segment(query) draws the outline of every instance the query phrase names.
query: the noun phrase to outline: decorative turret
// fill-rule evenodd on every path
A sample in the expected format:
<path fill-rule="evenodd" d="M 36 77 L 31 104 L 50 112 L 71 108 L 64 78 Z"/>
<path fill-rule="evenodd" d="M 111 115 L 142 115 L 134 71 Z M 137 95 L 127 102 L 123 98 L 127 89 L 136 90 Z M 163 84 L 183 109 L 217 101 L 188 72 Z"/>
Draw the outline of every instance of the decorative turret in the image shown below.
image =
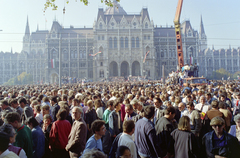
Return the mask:
<path fill-rule="evenodd" d="M 30 53 L 29 52 L 30 38 L 30 32 L 28 18 L 27 16 L 26 28 L 25 29 L 25 33 L 23 39 L 23 51 Z"/>
<path fill-rule="evenodd" d="M 202 16 L 201 14 L 200 28 L 199 33 L 199 42 L 200 50 L 204 50 L 207 49 L 207 37 L 205 33 L 204 27 L 203 23 Z"/>

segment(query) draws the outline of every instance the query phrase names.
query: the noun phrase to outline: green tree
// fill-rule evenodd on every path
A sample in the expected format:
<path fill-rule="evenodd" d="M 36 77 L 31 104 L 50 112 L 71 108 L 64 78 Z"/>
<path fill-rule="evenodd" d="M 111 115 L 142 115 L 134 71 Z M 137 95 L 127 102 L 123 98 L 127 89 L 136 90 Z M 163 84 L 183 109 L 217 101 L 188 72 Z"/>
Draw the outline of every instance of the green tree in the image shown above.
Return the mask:
<path fill-rule="evenodd" d="M 46 0 L 46 3 L 44 5 L 44 11 L 48 8 L 52 8 L 52 10 L 57 10 L 58 8 L 58 7 L 55 2 L 60 0 Z M 103 3 L 108 6 L 112 6 L 111 7 L 113 6 L 113 2 L 114 0 L 101 0 L 101 3 Z M 81 0 L 79 1 L 85 4 L 84 5 L 88 6 L 87 5 L 89 4 L 89 0 Z M 65 0 L 67 4 L 71 1 L 69 0 Z M 116 0 L 118 2 L 120 2 L 120 0 Z M 76 2 L 78 1 L 76 0 L 75 0 Z"/>
<path fill-rule="evenodd" d="M 233 74 L 233 79 L 239 79 L 236 77 L 240 76 L 240 71 L 238 71 Z"/>
<path fill-rule="evenodd" d="M 234 74 L 232 74 L 226 70 L 222 68 L 221 69 L 214 71 L 213 70 L 212 76 L 209 77 L 209 79 L 214 79 L 221 80 L 222 78 L 226 79 L 230 76 L 232 79 L 233 75 Z"/>
<path fill-rule="evenodd" d="M 5 83 L 2 85 L 20 85 L 31 84 L 33 83 L 33 79 L 31 74 L 27 74 L 26 72 L 22 72 L 21 74 L 15 77 L 10 79 Z"/>

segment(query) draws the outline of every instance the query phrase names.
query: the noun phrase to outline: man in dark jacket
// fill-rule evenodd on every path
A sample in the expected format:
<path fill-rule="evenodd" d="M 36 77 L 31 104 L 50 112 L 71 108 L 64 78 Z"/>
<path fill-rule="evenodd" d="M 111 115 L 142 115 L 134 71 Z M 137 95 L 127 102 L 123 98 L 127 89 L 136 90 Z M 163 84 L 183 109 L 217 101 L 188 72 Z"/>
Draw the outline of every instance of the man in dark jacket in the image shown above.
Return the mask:
<path fill-rule="evenodd" d="M 240 146 L 238 141 L 237 138 L 231 135 L 224 131 L 224 127 L 225 123 L 224 119 L 218 116 L 216 117 L 215 117 L 211 120 L 210 124 L 214 130 L 204 135 L 204 136 L 202 139 L 202 157 L 207 157 L 211 158 L 218 157 L 223 157 L 232 158 L 239 157 L 239 152 Z"/>
<path fill-rule="evenodd" d="M 144 110 L 144 117 L 136 122 L 135 129 L 135 134 L 134 132 L 135 138 L 135 143 L 137 147 L 138 151 L 138 155 L 139 154 L 141 158 L 156 158 L 160 156 L 161 155 L 161 151 L 159 149 L 159 145 L 158 145 L 156 133 L 153 122 L 150 121 L 154 118 L 155 110 L 154 106 L 148 105 Z"/>
<path fill-rule="evenodd" d="M 58 103 L 57 96 L 53 96 L 55 97 L 51 97 L 50 100 L 51 106 L 53 107 L 52 110 L 51 114 L 53 118 L 53 122 L 57 120 L 56 116 L 60 108 L 60 106 L 56 103 Z"/>
<path fill-rule="evenodd" d="M 173 126 L 178 125 L 177 124 L 177 123 L 174 125 L 173 124 L 172 122 L 175 116 L 175 108 L 173 107 L 169 107 L 165 110 L 164 114 L 166 114 L 158 120 L 155 126 L 160 149 L 162 150 L 162 155 L 158 155 L 162 157 L 163 157 L 167 155 L 167 151 L 168 143 L 170 142 L 171 134 L 170 136 L 171 132 L 176 128 Z"/>

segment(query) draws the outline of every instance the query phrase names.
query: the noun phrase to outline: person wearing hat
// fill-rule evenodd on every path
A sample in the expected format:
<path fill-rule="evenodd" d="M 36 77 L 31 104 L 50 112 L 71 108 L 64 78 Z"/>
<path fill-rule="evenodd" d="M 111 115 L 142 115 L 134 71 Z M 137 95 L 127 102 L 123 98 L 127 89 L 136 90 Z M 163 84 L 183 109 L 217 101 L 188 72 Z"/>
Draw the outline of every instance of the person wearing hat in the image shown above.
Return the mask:
<path fill-rule="evenodd" d="M 207 157 L 211 158 L 218 157 L 224 157 L 231 158 L 235 157 L 240 154 L 239 153 L 240 146 L 238 142 L 237 138 L 229 134 L 224 130 L 225 124 L 225 122 L 223 118 L 219 117 L 215 117 L 211 120 L 210 125 L 213 129 L 214 130 L 210 132 L 204 135 L 204 136 L 202 139 L 202 145 L 203 149 L 201 150 L 203 155 L 200 157 Z"/>

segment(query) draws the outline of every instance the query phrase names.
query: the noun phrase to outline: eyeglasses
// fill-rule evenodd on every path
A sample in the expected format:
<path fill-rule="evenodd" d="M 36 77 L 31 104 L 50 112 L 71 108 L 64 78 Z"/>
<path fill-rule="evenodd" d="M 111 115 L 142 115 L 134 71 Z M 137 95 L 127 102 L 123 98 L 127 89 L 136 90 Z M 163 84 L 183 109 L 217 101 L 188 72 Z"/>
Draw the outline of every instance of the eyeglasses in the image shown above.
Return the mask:
<path fill-rule="evenodd" d="M 119 158 L 133 158 L 133 156 L 131 155 L 127 156 L 122 156 Z"/>
<path fill-rule="evenodd" d="M 218 127 L 219 128 L 223 127 L 221 126 L 223 125 L 213 125 L 214 128 Z"/>

